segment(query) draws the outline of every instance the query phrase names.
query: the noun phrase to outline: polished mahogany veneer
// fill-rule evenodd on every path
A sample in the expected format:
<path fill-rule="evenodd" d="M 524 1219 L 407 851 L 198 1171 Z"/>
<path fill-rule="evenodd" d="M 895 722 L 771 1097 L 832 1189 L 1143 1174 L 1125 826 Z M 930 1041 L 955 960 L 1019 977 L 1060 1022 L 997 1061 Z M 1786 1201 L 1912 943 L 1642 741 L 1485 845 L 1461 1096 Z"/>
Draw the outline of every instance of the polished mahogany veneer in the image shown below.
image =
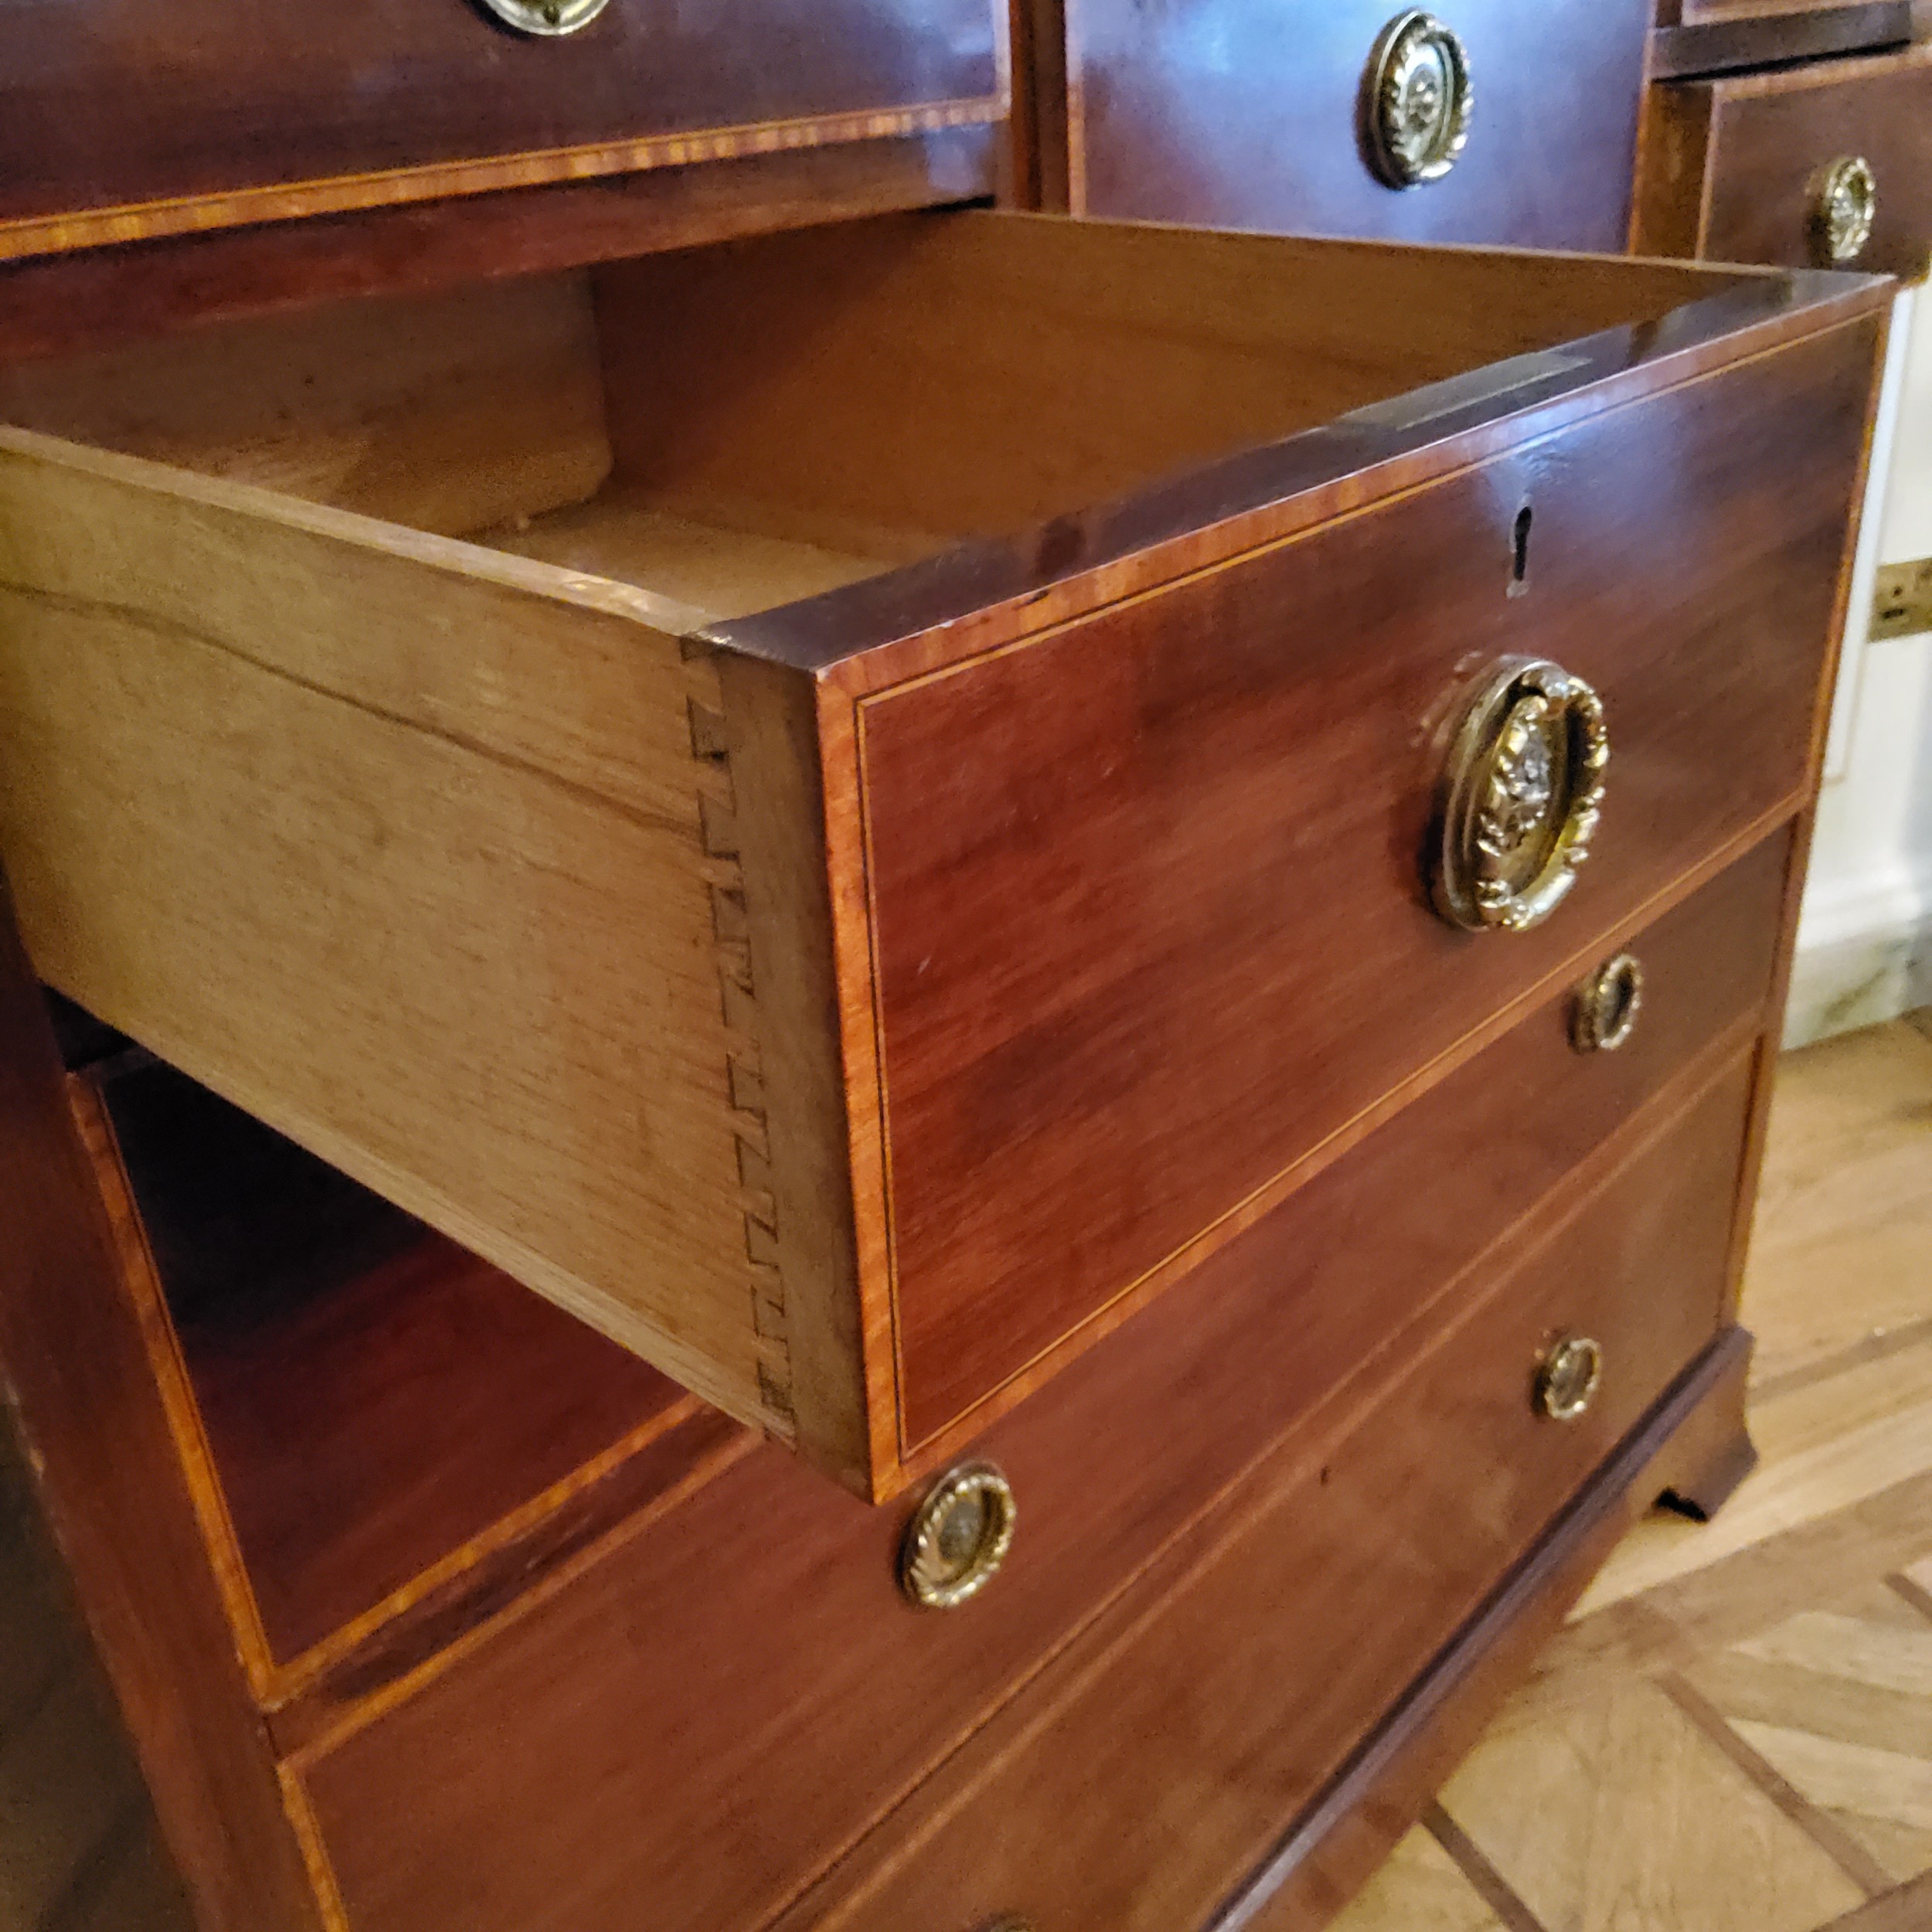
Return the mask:
<path fill-rule="evenodd" d="M 1251 1721 L 1312 1781 L 1229 1797 L 1186 1859 L 1162 1837 L 1131 1875 L 1147 1893 L 1123 1923 L 1197 1925 L 1307 1800 L 1339 1750 L 1475 1604 L 1498 1570 L 1719 1330 L 1754 1040 L 1768 989 L 1767 926 L 1786 879 L 1787 842 L 1775 838 L 1631 944 L 1655 964 L 1659 1041 L 1645 1059 L 1580 1058 L 1569 1043 L 1569 990 L 1203 1267 L 1185 1297 L 1165 1300 L 990 1430 L 978 1446 L 1014 1482 L 1025 1526 L 995 1589 L 957 1617 L 909 1611 L 889 1584 L 899 1515 L 855 1509 L 771 1450 L 750 1458 L 615 1552 L 579 1584 L 377 1703 L 343 1708 L 291 1763 L 324 1836 L 351 1925 L 432 1932 L 461 1924 L 472 1885 L 514 1921 L 588 1932 L 631 1902 L 697 1932 L 763 1923 L 791 1889 L 998 1710 L 1025 1730 L 1032 1677 L 1099 1606 L 1118 1600 L 1177 1646 L 1196 1641 L 1153 1607 L 1206 1560 L 1240 1573 L 1255 1541 L 1273 1542 L 1292 1589 L 1255 1579 L 1284 1641 L 1346 1641 L 1355 1659 L 1317 1696 L 1308 1675 L 1283 1672 Z M 1100 1932 L 1121 1904 L 1117 1835 L 1098 1829 L 1064 1842 L 1029 1893 L 988 1890 L 1017 1868 L 961 1840 L 944 1859 L 968 1927 L 1056 1886 L 1051 1916 Z M 1539 1417 L 1531 1397 L 1536 1360 L 1553 1334 L 1576 1327 L 1605 1346 L 1605 1396 L 1581 1423 Z M 1192 1806 L 1199 1779 L 1136 1752 L 1151 1791 Z M 1025 1807 L 1032 1774 L 1001 1763 L 988 1801 Z M 1053 1753 L 1059 1777 L 1089 1779 L 1092 1760 Z M 1175 1574 L 1152 1593 L 1134 1579 L 1157 1557 Z M 1217 1754 L 1226 1713 L 1186 1736 Z M 1519 1189 L 1553 1190 L 1526 1230 Z M 1185 1698 L 1198 1674 L 1162 1672 L 1166 1694 Z M 574 1801 L 560 1814 L 541 1798 L 563 1784 Z M 1239 1675 L 1247 1639 L 1223 1646 Z M 1369 1603 L 1378 1638 L 1359 1643 Z M 510 1747 L 475 1753 L 479 1733 Z M 1223 1629 L 1249 1630 L 1246 1604 Z"/>
<path fill-rule="evenodd" d="M 240 0 L 26 0 L 11 16 L 15 47 L 0 127 L 0 257 L 671 167 L 723 165 L 760 154 L 988 125 L 1003 117 L 998 21 L 986 0 L 935 0 L 916 9 L 875 5 L 816 5 L 807 15 L 777 0 L 706 0 L 672 9 L 615 0 L 567 36 L 522 32 L 482 0 L 427 0 L 403 8 L 358 0 L 322 7 L 254 5 Z M 560 18 L 584 13 L 583 0 L 550 8 Z M 529 0 L 522 15 L 542 28 L 540 0 Z"/>
<path fill-rule="evenodd" d="M 439 1570 L 480 1537 L 505 1540 L 504 1525 L 592 1464 L 614 1461 L 672 1425 L 688 1398 L 648 1366 L 175 1072 L 138 1056 L 77 1077 L 75 1104 L 104 1165 L 104 1191 L 125 1196 L 143 1240 L 129 1254 L 129 1290 L 182 1379 L 206 1458 L 199 1471 L 219 1522 L 233 1530 L 240 1579 L 234 1608 L 247 1654 L 267 1679 Z"/>
<path fill-rule="evenodd" d="M 1623 245 L 1643 80 L 1648 0 L 1525 8 L 1504 0 L 1452 0 L 1431 10 L 1462 42 L 1474 103 L 1465 147 L 1443 176 L 1399 189 L 1377 174 L 1363 130 L 1370 60 L 1383 29 L 1406 11 L 1393 0 L 1344 0 L 1284 15 L 1264 0 L 1192 0 L 1152 8 L 1128 0 L 1063 0 L 1028 9 L 1034 37 L 1065 56 L 1065 97 L 1040 114 L 1041 175 L 1053 202 L 1077 214 L 1181 221 L 1294 232 L 1614 251 Z"/>
<path fill-rule="evenodd" d="M 1075 1932 L 1156 1932 L 1209 1924 L 1267 1865 L 1287 1819 L 1314 1808 L 1361 1736 L 1365 1710 L 1386 1711 L 1566 1501 L 1587 1469 L 1607 1457 L 1713 1332 L 1749 1107 L 1750 1067 L 1741 1062 L 1633 1152 L 1608 1149 L 1598 1187 L 1505 1251 L 1414 1362 L 1344 1429 L 1259 1470 L 1216 1539 L 1204 1533 L 1157 1615 L 1117 1616 L 1080 1661 L 978 1738 L 789 1921 L 787 1932 L 893 1932 L 907 1925 L 988 1926 L 1002 1913 Z M 1552 1422 L 1525 1399 L 1521 1367 L 1554 1336 L 1578 1328 L 1604 1341 L 1606 1397 L 1580 1425 Z"/>
<path fill-rule="evenodd" d="M 858 729 L 905 1434 L 926 1441 L 1379 1100 L 1706 858 L 1794 805 L 1804 787 L 1843 531 L 1840 493 L 1860 461 L 1866 379 L 1828 343 L 1553 434 L 1524 451 L 947 673 L 863 700 Z M 1601 694 L 1614 747 L 1604 825 L 1573 900 L 1532 935 L 1475 937 L 1444 924 L 1417 883 L 1445 733 L 1468 672 L 1511 653 L 1555 657 Z M 1784 532 L 1774 560 L 1744 541 L 1767 524 Z M 1528 520 L 1525 576 L 1515 577 L 1512 531 Z"/>

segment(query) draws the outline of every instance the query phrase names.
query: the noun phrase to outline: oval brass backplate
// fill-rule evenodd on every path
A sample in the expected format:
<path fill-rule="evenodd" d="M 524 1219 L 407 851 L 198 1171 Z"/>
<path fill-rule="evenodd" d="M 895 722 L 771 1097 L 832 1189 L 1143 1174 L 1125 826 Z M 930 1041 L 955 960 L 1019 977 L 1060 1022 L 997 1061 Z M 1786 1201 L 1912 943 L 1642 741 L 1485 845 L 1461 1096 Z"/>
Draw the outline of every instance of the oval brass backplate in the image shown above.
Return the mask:
<path fill-rule="evenodd" d="M 1573 1335 L 1562 1337 L 1550 1345 L 1538 1364 L 1534 1385 L 1534 1401 L 1539 1412 L 1553 1420 L 1565 1423 L 1580 1418 L 1591 1406 L 1601 1383 L 1604 1355 L 1600 1345 L 1591 1337 Z"/>
<path fill-rule="evenodd" d="M 603 12 L 609 0 L 481 0 L 481 3 L 494 15 L 518 31 L 536 36 L 559 37 L 579 32 Z"/>
<path fill-rule="evenodd" d="M 1847 267 L 1859 258 L 1869 241 L 1876 221 L 1877 189 L 1874 172 L 1863 156 L 1838 157 L 1821 168 L 1813 180 L 1808 214 L 1813 258 L 1818 266 Z"/>
<path fill-rule="evenodd" d="M 959 1465 L 941 1478 L 920 1504 L 907 1526 L 900 1548 L 900 1575 L 902 1588 L 913 1601 L 925 1607 L 949 1610 L 969 1600 L 986 1587 L 1004 1563 L 1013 1541 L 1017 1511 L 1014 1493 L 1003 1474 L 988 1463 Z"/>
<path fill-rule="evenodd" d="M 1633 1035 L 1642 1003 L 1644 978 L 1641 964 L 1632 954 L 1619 954 L 1595 971 L 1577 992 L 1573 1015 L 1572 1039 L 1580 1053 L 1614 1051 L 1621 1047 Z"/>
<path fill-rule="evenodd" d="M 1495 665 L 1466 706 L 1445 760 L 1432 840 L 1432 897 L 1442 917 L 1467 930 L 1524 930 L 1543 923 L 1567 895 L 1588 852 L 1600 815 L 1609 749 L 1602 704 L 1590 686 L 1548 661 L 1513 657 Z"/>
<path fill-rule="evenodd" d="M 1361 113 L 1364 142 L 1372 169 L 1386 185 L 1401 189 L 1439 180 L 1450 172 L 1467 145 L 1475 100 L 1468 53 L 1459 36 L 1439 20 L 1421 9 L 1410 9 L 1392 19 L 1376 41 L 1363 76 Z"/>

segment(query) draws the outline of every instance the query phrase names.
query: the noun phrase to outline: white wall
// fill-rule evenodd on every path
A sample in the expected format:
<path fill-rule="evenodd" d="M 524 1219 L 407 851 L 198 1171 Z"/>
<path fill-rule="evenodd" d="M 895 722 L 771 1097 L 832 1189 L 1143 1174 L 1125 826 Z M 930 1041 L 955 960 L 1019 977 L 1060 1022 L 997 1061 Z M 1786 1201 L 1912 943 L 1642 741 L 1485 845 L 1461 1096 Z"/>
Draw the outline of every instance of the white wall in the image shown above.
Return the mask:
<path fill-rule="evenodd" d="M 1794 964 L 1784 1039 L 1791 1045 L 1891 1017 L 1910 1007 L 1932 1002 L 1932 632 L 1879 641 L 1868 639 L 1872 575 L 1878 564 L 1932 557 L 1932 293 L 1908 290 L 1900 297 L 1866 515 Z"/>

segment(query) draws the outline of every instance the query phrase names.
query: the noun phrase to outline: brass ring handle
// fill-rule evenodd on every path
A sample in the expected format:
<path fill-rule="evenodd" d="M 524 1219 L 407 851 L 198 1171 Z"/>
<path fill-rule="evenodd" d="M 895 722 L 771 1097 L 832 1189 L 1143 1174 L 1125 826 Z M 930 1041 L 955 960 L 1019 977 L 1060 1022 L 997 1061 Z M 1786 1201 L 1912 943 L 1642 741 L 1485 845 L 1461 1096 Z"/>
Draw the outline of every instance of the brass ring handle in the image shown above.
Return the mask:
<path fill-rule="evenodd" d="M 1435 907 L 1448 922 L 1468 930 L 1525 930 L 1548 918 L 1569 893 L 1590 849 L 1600 815 L 1609 747 L 1602 703 L 1590 685 L 1546 660 L 1504 659 L 1487 675 L 1461 717 L 1444 770 L 1438 809 L 1432 886 Z"/>
<path fill-rule="evenodd" d="M 972 1462 L 948 1471 L 923 1498 L 907 1526 L 900 1553 L 900 1578 L 903 1590 L 913 1602 L 927 1608 L 949 1609 L 964 1604 L 982 1590 L 1001 1568 L 1012 1544 L 1017 1511 L 1013 1491 L 1003 1475 L 989 1464 Z"/>
<path fill-rule="evenodd" d="M 1877 192 L 1875 174 L 1869 162 L 1861 155 L 1837 158 L 1820 170 L 1811 182 L 1808 218 L 1813 259 L 1818 266 L 1845 267 L 1858 260 L 1870 240 L 1876 219 Z"/>
<path fill-rule="evenodd" d="M 481 0 L 487 10 L 513 29 L 531 36 L 558 37 L 574 33 L 586 27 L 604 11 L 609 0 Z"/>
<path fill-rule="evenodd" d="M 1617 1051 L 1631 1037 L 1641 1007 L 1645 975 L 1640 962 L 1632 954 L 1621 953 L 1597 969 L 1578 991 L 1573 1014 L 1572 1039 L 1580 1053 Z"/>
<path fill-rule="evenodd" d="M 1590 1407 L 1601 1383 L 1604 1353 L 1600 1344 L 1588 1336 L 1564 1335 L 1551 1345 L 1539 1362 L 1535 1378 L 1534 1398 L 1536 1408 L 1547 1417 L 1563 1423 L 1579 1419 Z"/>
<path fill-rule="evenodd" d="M 1376 41 L 1363 76 L 1362 107 L 1364 141 L 1372 168 L 1387 185 L 1403 189 L 1438 180 L 1450 172 L 1466 146 L 1475 104 L 1468 57 L 1463 40 L 1452 30 L 1427 12 L 1411 9 L 1391 19 Z"/>

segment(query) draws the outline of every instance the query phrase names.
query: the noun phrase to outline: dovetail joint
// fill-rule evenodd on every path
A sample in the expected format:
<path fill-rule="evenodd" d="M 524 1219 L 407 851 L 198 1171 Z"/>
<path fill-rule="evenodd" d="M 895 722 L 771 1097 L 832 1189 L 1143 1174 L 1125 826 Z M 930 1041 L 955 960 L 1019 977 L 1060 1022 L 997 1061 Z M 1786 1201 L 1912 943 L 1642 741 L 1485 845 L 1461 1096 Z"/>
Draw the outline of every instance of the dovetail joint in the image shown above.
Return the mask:
<path fill-rule="evenodd" d="M 777 1261 L 777 1214 L 769 1159 L 769 1138 L 758 1040 L 755 979 L 740 855 L 729 746 L 718 679 L 703 646 L 685 646 L 692 689 L 688 700 L 692 754 L 701 767 L 698 801 L 726 1043 L 726 1078 L 738 1166 L 739 1197 L 744 1218 L 747 1282 L 760 1402 L 768 1433 L 788 1440 L 795 1436 L 795 1423 L 783 1277 Z"/>

